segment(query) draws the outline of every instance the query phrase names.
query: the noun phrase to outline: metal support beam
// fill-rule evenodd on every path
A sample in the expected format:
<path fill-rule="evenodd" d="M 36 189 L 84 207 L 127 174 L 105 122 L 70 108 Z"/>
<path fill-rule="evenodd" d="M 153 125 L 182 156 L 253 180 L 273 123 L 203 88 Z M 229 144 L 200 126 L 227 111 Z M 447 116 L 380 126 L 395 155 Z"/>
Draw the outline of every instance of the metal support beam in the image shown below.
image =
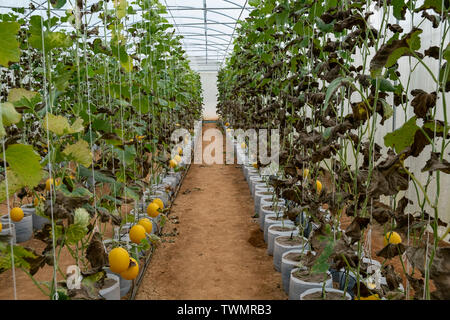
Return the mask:
<path fill-rule="evenodd" d="M 206 45 L 205 48 L 206 62 L 208 59 L 208 42 L 207 25 L 207 19 L 206 0 L 203 0 L 203 4 L 204 12 L 203 10 L 204 16 L 204 29 L 205 41 Z"/>

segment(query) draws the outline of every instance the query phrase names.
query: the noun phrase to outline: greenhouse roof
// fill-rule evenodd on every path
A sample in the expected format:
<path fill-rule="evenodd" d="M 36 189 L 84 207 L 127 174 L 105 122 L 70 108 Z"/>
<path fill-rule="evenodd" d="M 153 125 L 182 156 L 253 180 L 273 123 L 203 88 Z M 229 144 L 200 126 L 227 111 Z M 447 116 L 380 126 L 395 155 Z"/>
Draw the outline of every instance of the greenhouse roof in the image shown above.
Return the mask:
<path fill-rule="evenodd" d="M 160 0 L 161 4 L 167 7 L 167 12 L 164 16 L 174 27 L 175 33 L 184 37 L 182 41 L 184 48 L 191 62 L 192 68 L 198 71 L 216 71 L 224 61 L 227 55 L 232 49 L 232 41 L 235 35 L 238 20 L 244 20 L 250 12 L 248 0 Z M 0 0 L 0 13 L 4 13 L 13 8 L 29 8 L 31 4 L 35 9 L 32 14 L 44 14 L 47 9 L 47 0 Z M 71 9 L 75 0 L 67 0 L 66 4 L 60 9 L 50 9 L 55 16 L 63 16 L 66 10 Z M 136 10 L 136 13 L 129 16 L 129 23 L 138 22 L 143 11 Z M 92 27 L 102 22 L 97 14 L 93 14 L 89 23 Z M 87 6 L 94 4 L 99 0 L 87 0 Z M 70 24 L 60 26 L 60 28 L 73 28 Z M 113 1 L 108 1 L 108 8 L 113 8 Z M 137 9 L 139 7 L 132 5 Z"/>

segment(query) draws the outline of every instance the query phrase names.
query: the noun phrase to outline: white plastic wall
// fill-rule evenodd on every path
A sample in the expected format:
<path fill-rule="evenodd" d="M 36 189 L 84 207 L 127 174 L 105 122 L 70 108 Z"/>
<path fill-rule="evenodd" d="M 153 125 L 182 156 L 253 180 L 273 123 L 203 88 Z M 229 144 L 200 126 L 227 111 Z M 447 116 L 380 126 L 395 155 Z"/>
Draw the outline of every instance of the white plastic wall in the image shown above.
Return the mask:
<path fill-rule="evenodd" d="M 405 88 L 407 85 L 409 74 L 411 75 L 408 91 L 409 102 L 413 98 L 409 93 L 415 89 L 421 89 L 427 92 L 431 92 L 436 91 L 436 85 L 429 73 L 415 58 L 403 57 L 399 59 L 399 70 L 401 74 L 401 82 Z M 382 154 L 386 155 L 387 148 L 384 145 L 384 136 L 388 133 L 400 127 L 408 120 L 414 116 L 413 107 L 409 104 L 406 108 L 406 112 L 399 106 L 394 108 L 395 116 L 385 121 L 384 125 L 377 124 L 375 142 L 383 147 Z M 440 219 L 450 223 L 450 175 L 441 172 L 440 177 L 440 190 L 438 207 Z M 417 158 L 411 157 L 406 160 L 405 164 L 420 182 L 425 185 L 428 177 L 428 173 L 421 173 L 422 169 L 429 158 L 432 148 L 429 144 Z M 428 21 L 424 21 L 420 26 L 423 31 L 420 36 L 421 40 L 421 49 L 418 51 L 423 52 L 431 46 L 438 46 L 443 37 L 440 28 L 434 29 Z M 418 198 L 412 181 L 410 182 L 410 188 L 405 192 L 400 193 L 397 200 L 404 195 L 408 198 L 414 201 L 414 205 L 409 205 L 406 212 L 410 213 L 419 212 L 418 202 Z M 370 19 L 370 24 L 379 30 L 383 14 L 383 9 L 377 9 L 373 8 L 374 15 Z M 439 92 L 436 109 L 436 119 L 444 121 L 443 95 Z M 392 24 L 397 23 L 403 28 L 405 33 L 411 31 L 411 16 L 407 15 L 406 20 L 396 22 L 395 17 L 388 21 Z M 439 64 L 438 60 L 425 56 L 424 61 L 436 76 L 438 74 Z M 432 203 L 435 201 L 436 189 L 436 173 L 434 173 L 427 193 Z M 413 25 L 417 26 L 423 19 L 420 14 L 416 14 L 413 19 Z M 357 53 L 353 56 L 355 59 L 355 67 L 362 64 L 361 55 Z M 429 206 L 425 204 L 425 211 L 433 216 L 435 211 Z M 436 151 L 440 153 L 442 140 L 437 138 L 438 143 L 435 144 Z M 445 98 L 447 105 L 447 113 L 449 109 L 450 94 L 446 93 Z M 352 96 L 352 102 L 361 101 L 360 97 L 356 94 Z M 444 46 L 448 44 L 450 40 L 450 36 L 448 33 L 444 42 Z M 353 152 L 347 149 L 347 155 L 351 160 Z M 420 202 L 423 202 L 423 193 L 419 191 L 419 196 Z M 443 158 L 449 160 L 448 151 L 448 147 Z M 416 123 L 420 126 L 423 122 L 419 119 Z M 388 98 L 387 101 L 392 104 L 392 98 Z M 372 51 L 368 63 L 373 56 L 374 52 Z M 389 198 L 385 198 L 385 202 L 389 203 Z M 393 34 L 389 33 L 388 38 Z"/>
<path fill-rule="evenodd" d="M 204 100 L 203 115 L 204 120 L 216 120 L 218 117 L 216 110 L 217 102 L 217 96 L 218 92 L 217 87 L 217 72 L 200 72 Z"/>

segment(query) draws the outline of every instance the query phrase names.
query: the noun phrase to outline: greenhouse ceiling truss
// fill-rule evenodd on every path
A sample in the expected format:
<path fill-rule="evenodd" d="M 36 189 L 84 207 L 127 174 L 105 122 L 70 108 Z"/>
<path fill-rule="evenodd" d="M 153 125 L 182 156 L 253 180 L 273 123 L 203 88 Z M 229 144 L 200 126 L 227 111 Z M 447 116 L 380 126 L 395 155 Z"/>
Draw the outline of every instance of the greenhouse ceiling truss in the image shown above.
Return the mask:
<path fill-rule="evenodd" d="M 220 66 L 224 64 L 226 58 L 232 47 L 232 43 L 239 20 L 243 20 L 250 11 L 247 0 L 195 0 L 189 1 L 189 5 L 179 5 L 188 1 L 178 0 L 160 0 L 160 3 L 166 7 L 167 14 L 163 15 L 173 27 L 175 34 L 183 37 L 182 42 L 183 48 L 191 62 L 192 68 L 198 71 L 209 72 L 217 71 Z M 34 8 L 25 16 L 38 12 L 43 13 L 48 10 L 48 0 L 4 0 L 0 6 L 0 13 L 4 13 L 14 8 L 30 8 L 31 4 Z M 58 17 L 62 17 L 71 6 L 69 2 L 61 9 L 51 8 L 51 13 Z M 142 9 L 135 7 L 136 15 L 130 15 L 130 19 L 134 22 L 138 22 Z M 101 18 L 88 24 L 90 28 L 94 28 L 102 23 Z M 61 24 L 54 29 L 72 28 L 71 24 Z M 98 1 L 97 0 L 86 0 L 87 8 Z M 108 9 L 112 9 L 112 0 L 108 4 Z M 104 34 L 97 36 L 104 38 Z M 111 36 L 109 31 L 106 36 Z"/>

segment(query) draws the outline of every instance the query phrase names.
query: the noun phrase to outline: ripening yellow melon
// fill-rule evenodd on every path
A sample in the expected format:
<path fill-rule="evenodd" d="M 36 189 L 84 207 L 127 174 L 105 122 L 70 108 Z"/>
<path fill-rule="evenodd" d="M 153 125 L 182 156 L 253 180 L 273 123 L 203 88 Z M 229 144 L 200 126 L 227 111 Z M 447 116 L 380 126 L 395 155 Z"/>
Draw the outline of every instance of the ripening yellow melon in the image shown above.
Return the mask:
<path fill-rule="evenodd" d="M 141 224 L 137 224 L 132 227 L 129 232 L 130 241 L 134 242 L 132 243 L 140 244 L 142 240 L 146 238 L 146 232 L 145 228 Z"/>
<path fill-rule="evenodd" d="M 229 122 L 226 122 L 225 125 L 227 127 L 230 125 Z"/>
<path fill-rule="evenodd" d="M 154 218 L 158 216 L 159 214 L 159 208 L 160 208 L 158 204 L 154 202 L 153 202 L 149 204 L 147 208 L 147 213 L 150 217 Z"/>
<path fill-rule="evenodd" d="M 157 204 L 161 210 L 164 209 L 164 205 L 163 201 L 159 198 L 155 198 L 152 202 Z"/>
<path fill-rule="evenodd" d="M 176 155 L 174 158 L 175 162 L 176 160 L 178 164 L 179 163 L 183 160 L 182 159 L 179 155 Z"/>
<path fill-rule="evenodd" d="M 38 196 L 40 197 L 35 197 L 33 201 L 34 206 L 37 207 L 41 201 L 45 201 L 46 200 L 45 197 L 44 197 L 41 195 Z"/>
<path fill-rule="evenodd" d="M 318 180 L 316 180 L 316 189 L 318 194 L 320 194 L 322 190 L 322 183 Z"/>
<path fill-rule="evenodd" d="M 59 178 L 57 178 L 55 183 L 54 182 L 55 180 L 52 178 L 50 178 L 46 180 L 46 185 L 45 189 L 46 191 L 50 191 L 52 186 L 59 186 L 61 183 L 61 179 Z"/>
<path fill-rule="evenodd" d="M 124 248 L 119 247 L 112 249 L 109 253 L 108 258 L 111 271 L 115 273 L 120 273 L 128 269 L 130 262 L 130 257 L 128 253 Z"/>
<path fill-rule="evenodd" d="M 139 225 L 143 226 L 146 232 L 146 233 L 150 234 L 152 230 L 153 226 L 152 222 L 148 219 L 146 218 L 142 218 L 144 219 L 140 219 L 138 223 Z"/>
<path fill-rule="evenodd" d="M 132 280 L 136 278 L 138 276 L 139 272 L 139 265 L 135 259 L 134 258 L 130 258 L 130 259 L 132 262 L 128 268 L 128 269 L 120 273 L 120 276 L 124 279 L 128 280 Z"/>
<path fill-rule="evenodd" d="M 169 167 L 171 168 L 175 168 L 178 164 L 178 163 L 175 159 L 171 159 L 169 162 Z"/>
<path fill-rule="evenodd" d="M 0 221 L 0 233 L 2 230 L 2 223 Z"/>
<path fill-rule="evenodd" d="M 389 244 L 398 244 L 402 242 L 402 239 L 400 235 L 396 232 L 390 231 L 392 232 L 388 232 L 384 237 L 384 246 L 386 246 Z"/>
<path fill-rule="evenodd" d="M 244 149 L 246 148 L 246 143 L 244 142 L 241 143 L 241 148 Z"/>
<path fill-rule="evenodd" d="M 14 207 L 16 208 L 12 208 L 10 212 L 10 217 L 12 221 L 17 222 L 21 221 L 23 218 L 24 217 L 24 213 L 22 209 L 18 207 Z"/>
<path fill-rule="evenodd" d="M 258 165 L 257 162 L 253 162 L 252 165 L 255 169 L 258 169 Z"/>
<path fill-rule="evenodd" d="M 380 298 L 378 294 L 372 294 L 374 295 L 370 295 L 366 297 L 361 297 L 358 299 L 355 295 L 355 300 L 380 300 Z"/>

